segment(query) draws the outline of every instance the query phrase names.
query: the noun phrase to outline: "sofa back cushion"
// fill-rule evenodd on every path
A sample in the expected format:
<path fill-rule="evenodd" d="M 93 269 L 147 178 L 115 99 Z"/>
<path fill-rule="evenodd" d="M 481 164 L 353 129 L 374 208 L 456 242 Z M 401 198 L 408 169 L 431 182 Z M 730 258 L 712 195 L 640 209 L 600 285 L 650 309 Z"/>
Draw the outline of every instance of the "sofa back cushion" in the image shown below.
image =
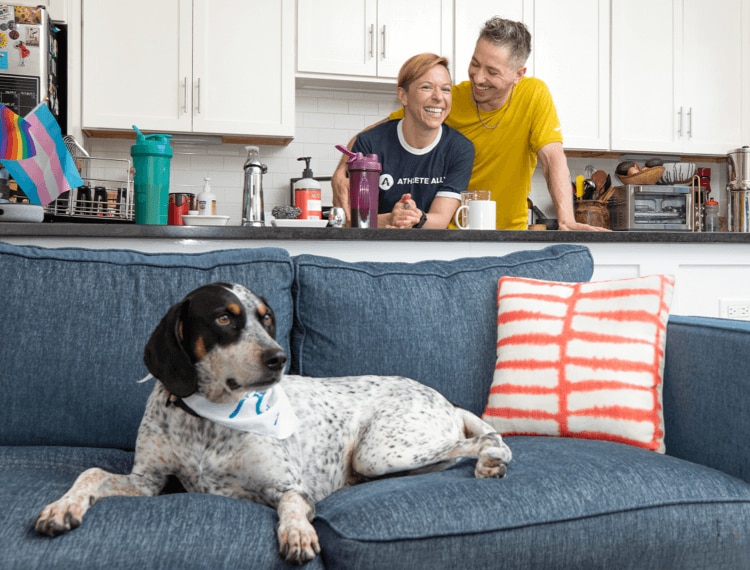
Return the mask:
<path fill-rule="evenodd" d="M 154 382 L 135 383 L 148 373 L 142 359 L 146 341 L 168 308 L 198 286 L 217 281 L 238 282 L 267 297 L 277 316 L 277 338 L 286 350 L 292 322 L 291 290 L 293 269 L 289 253 L 280 249 L 241 249 L 194 254 L 151 254 L 120 250 L 95 250 L 71 248 L 51 249 L 0 243 L 0 317 L 3 396 L 0 400 L 0 445 L 80 445 L 132 449 L 144 406 Z"/>
<path fill-rule="evenodd" d="M 295 321 L 292 338 L 292 372 L 311 376 L 338 376 L 364 374 L 399 375 L 411 377 L 437 389 L 457 405 L 481 415 L 486 404 L 495 364 L 497 332 L 497 313 L 496 296 L 498 279 L 505 275 L 572 282 L 589 281 L 594 270 L 590 251 L 581 245 L 560 244 L 537 250 L 516 252 L 500 257 L 467 258 L 450 261 L 427 261 L 414 263 L 348 262 L 318 256 L 304 255 L 295 258 Z"/>

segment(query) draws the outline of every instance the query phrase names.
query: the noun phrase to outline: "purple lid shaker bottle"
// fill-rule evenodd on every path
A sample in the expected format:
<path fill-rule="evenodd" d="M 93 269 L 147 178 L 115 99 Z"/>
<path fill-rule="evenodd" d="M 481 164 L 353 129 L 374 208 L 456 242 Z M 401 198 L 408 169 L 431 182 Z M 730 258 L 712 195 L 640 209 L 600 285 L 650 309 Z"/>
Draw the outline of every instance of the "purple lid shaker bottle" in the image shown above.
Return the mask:
<path fill-rule="evenodd" d="M 377 228 L 379 193 L 379 179 L 382 168 L 377 155 L 373 154 L 364 155 L 360 152 L 354 153 L 342 146 L 337 144 L 336 148 L 349 157 L 347 164 L 349 175 L 350 213 L 351 227 L 368 228 Z"/>

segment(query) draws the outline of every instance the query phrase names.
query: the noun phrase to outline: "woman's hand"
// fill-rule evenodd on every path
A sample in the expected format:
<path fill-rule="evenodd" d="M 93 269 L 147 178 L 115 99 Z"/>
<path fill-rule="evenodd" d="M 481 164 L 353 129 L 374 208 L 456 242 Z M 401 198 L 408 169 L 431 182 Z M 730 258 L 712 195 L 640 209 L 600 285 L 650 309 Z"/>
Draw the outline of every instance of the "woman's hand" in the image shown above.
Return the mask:
<path fill-rule="evenodd" d="M 421 220 L 422 216 L 422 211 L 418 209 L 416 204 L 409 194 L 404 194 L 388 216 L 390 219 L 386 220 L 386 228 L 411 228 Z"/>

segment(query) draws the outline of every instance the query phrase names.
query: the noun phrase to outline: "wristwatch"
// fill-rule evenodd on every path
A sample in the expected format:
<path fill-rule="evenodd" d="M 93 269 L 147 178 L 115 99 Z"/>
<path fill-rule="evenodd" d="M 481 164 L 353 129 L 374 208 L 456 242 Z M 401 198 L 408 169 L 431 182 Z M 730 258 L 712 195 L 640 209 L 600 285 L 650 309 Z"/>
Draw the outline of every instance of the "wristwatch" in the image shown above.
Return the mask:
<path fill-rule="evenodd" d="M 415 228 L 422 228 L 425 224 L 427 221 L 427 214 L 423 211 L 422 214 L 420 221 L 416 224 L 411 227 Z"/>

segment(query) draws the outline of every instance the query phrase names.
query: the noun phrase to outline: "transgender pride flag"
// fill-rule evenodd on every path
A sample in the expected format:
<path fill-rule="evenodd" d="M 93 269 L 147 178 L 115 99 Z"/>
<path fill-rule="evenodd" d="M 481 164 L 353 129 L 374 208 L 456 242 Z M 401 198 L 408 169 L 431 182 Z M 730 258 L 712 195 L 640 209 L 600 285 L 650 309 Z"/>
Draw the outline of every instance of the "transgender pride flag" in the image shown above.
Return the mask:
<path fill-rule="evenodd" d="M 0 159 L 5 160 L 19 160 L 28 158 L 35 155 L 35 147 L 30 135 L 29 130 L 30 126 L 28 122 L 4 105 L 0 104 Z"/>
<path fill-rule="evenodd" d="M 2 163 L 29 199 L 30 203 L 45 206 L 57 198 L 60 194 L 72 188 L 77 188 L 83 184 L 73 159 L 66 147 L 62 137 L 60 128 L 56 120 L 45 103 L 43 101 L 24 118 L 29 124 L 29 131 L 36 149 L 36 156 L 21 160 L 3 160 Z"/>

